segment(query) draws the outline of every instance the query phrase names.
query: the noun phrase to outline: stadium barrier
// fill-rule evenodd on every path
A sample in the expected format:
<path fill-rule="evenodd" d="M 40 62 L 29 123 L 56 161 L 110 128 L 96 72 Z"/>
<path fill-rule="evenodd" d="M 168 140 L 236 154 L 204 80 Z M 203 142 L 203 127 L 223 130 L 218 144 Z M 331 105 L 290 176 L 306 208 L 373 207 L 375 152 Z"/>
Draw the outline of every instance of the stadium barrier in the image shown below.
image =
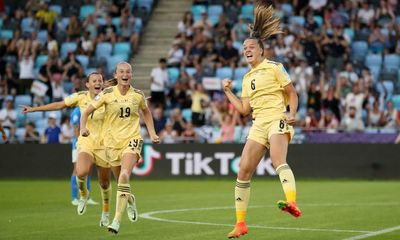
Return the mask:
<path fill-rule="evenodd" d="M 295 173 L 295 177 L 312 178 L 345 178 L 368 179 L 400 179 L 400 146 L 392 144 L 293 144 L 289 146 L 288 161 Z M 162 144 L 158 145 L 145 145 L 143 151 L 143 158 L 141 162 L 133 171 L 137 177 L 146 178 L 169 178 L 222 177 L 227 176 L 234 177 L 238 170 L 238 166 L 243 145 L 239 144 Z M 0 145 L 1 158 L 0 163 L 0 178 L 64 178 L 69 176 L 72 170 L 70 145 L 42 145 L 27 144 L 23 145 Z M 276 174 L 267 153 L 260 163 L 255 173 L 256 177 L 271 178 Z"/>

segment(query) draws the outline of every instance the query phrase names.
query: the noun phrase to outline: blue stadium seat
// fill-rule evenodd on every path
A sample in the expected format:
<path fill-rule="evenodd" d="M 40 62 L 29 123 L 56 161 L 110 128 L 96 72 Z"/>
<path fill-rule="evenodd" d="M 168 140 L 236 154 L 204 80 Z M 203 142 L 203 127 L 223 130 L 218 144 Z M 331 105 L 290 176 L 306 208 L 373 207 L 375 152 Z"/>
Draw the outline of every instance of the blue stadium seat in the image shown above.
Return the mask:
<path fill-rule="evenodd" d="M 141 33 L 143 26 L 143 22 L 141 18 L 137 17 L 135 20 L 134 30 L 132 30 L 136 33 Z"/>
<path fill-rule="evenodd" d="M 243 77 L 249 70 L 248 68 L 244 67 L 239 67 L 235 69 L 234 72 L 234 79 L 243 79 Z"/>
<path fill-rule="evenodd" d="M 193 76 L 196 72 L 196 69 L 192 67 L 188 67 L 185 69 L 186 71 L 189 76 Z"/>
<path fill-rule="evenodd" d="M 202 12 L 206 12 L 207 10 L 206 6 L 204 5 L 193 5 L 192 8 L 191 8 L 194 20 L 196 21 L 201 18 L 201 14 Z"/>
<path fill-rule="evenodd" d="M 56 12 L 58 16 L 61 16 L 62 14 L 62 7 L 59 5 L 50 5 L 49 8 L 49 10 Z"/>
<path fill-rule="evenodd" d="M 103 17 L 97 17 L 96 20 L 99 25 L 102 26 L 106 25 L 106 19 Z"/>
<path fill-rule="evenodd" d="M 209 16 L 208 19 L 210 21 L 212 25 L 216 25 L 219 21 L 219 16 Z"/>
<path fill-rule="evenodd" d="M 46 63 L 48 59 L 48 55 L 38 55 L 36 58 L 35 63 L 35 67 L 38 68 L 39 68 Z"/>
<path fill-rule="evenodd" d="M 282 6 L 282 11 L 283 11 L 285 16 L 291 16 L 293 13 L 293 6 L 290 4 L 286 3 L 282 3 L 281 8 Z"/>
<path fill-rule="evenodd" d="M 233 82 L 233 89 L 237 92 L 241 92 L 242 90 L 242 79 L 235 79 Z"/>
<path fill-rule="evenodd" d="M 121 33 L 120 32 L 120 26 L 121 18 L 119 17 L 115 17 L 113 18 L 112 19 L 112 24 L 116 27 L 117 31 L 117 34 Z"/>
<path fill-rule="evenodd" d="M 236 41 L 233 42 L 233 47 L 237 49 L 240 55 L 241 53 L 242 55 L 243 50 L 243 46 L 242 42 Z"/>
<path fill-rule="evenodd" d="M 26 114 L 26 120 L 29 122 L 35 122 L 41 119 L 44 119 L 45 117 L 43 112 L 34 112 Z"/>
<path fill-rule="evenodd" d="M 369 54 L 368 56 L 367 54 L 365 61 L 365 65 L 369 68 L 371 68 L 371 66 L 381 66 L 382 62 L 382 56 L 379 54 Z"/>
<path fill-rule="evenodd" d="M 216 77 L 220 78 L 221 80 L 227 78 L 232 79 L 233 77 L 233 72 L 231 68 L 229 67 L 221 67 L 216 70 Z"/>
<path fill-rule="evenodd" d="M 15 132 L 18 141 L 21 143 L 25 142 L 24 141 L 25 135 L 26 130 L 25 132 L 25 128 L 21 127 L 16 129 L 16 134 Z"/>
<path fill-rule="evenodd" d="M 192 110 L 190 108 L 186 108 L 182 110 L 182 115 L 184 119 L 188 122 L 192 122 Z"/>
<path fill-rule="evenodd" d="M 253 12 L 254 10 L 254 5 L 252 4 L 246 4 L 241 7 L 241 14 L 245 20 L 246 19 L 247 19 L 252 21 L 254 18 Z"/>
<path fill-rule="evenodd" d="M 95 5 L 84 5 L 80 7 L 80 12 L 79 16 L 81 19 L 85 19 L 88 15 L 93 14 L 94 14 L 96 10 Z"/>
<path fill-rule="evenodd" d="M 22 19 L 21 24 L 21 29 L 22 33 L 27 33 L 25 32 L 31 33 L 36 30 L 32 27 L 33 19 L 30 17 L 26 17 Z"/>
<path fill-rule="evenodd" d="M 344 34 L 348 36 L 350 41 L 350 43 L 352 43 L 355 36 L 355 33 L 353 28 L 347 27 L 349 28 L 345 28 L 344 30 Z"/>
<path fill-rule="evenodd" d="M 394 90 L 394 85 L 393 81 L 384 80 L 382 83 L 383 84 L 377 84 L 376 89 L 377 87 L 377 90 L 380 94 L 382 96 L 386 96 L 386 100 L 392 99 L 390 98 L 392 97 Z"/>
<path fill-rule="evenodd" d="M 42 30 L 38 32 L 37 38 L 39 42 L 43 45 L 45 45 L 48 39 L 48 31 L 46 30 Z"/>
<path fill-rule="evenodd" d="M 114 44 L 113 54 L 115 55 L 116 54 L 131 54 L 131 44 L 128 42 L 118 42 Z"/>
<path fill-rule="evenodd" d="M 351 44 L 351 59 L 355 61 L 365 62 L 365 58 L 368 53 L 368 43 L 365 41 L 356 41 Z"/>
<path fill-rule="evenodd" d="M 60 25 L 62 29 L 62 30 L 66 30 L 67 26 L 69 25 L 70 19 L 69 17 L 63 17 L 61 21 L 61 25 Z"/>
<path fill-rule="evenodd" d="M 15 98 L 14 106 L 17 108 L 18 107 L 21 105 L 25 105 L 30 106 L 32 105 L 32 99 L 30 95 L 17 95 Z"/>
<path fill-rule="evenodd" d="M 219 17 L 223 12 L 223 7 L 220 5 L 210 5 L 208 8 L 208 16 L 210 17 L 215 16 Z"/>
<path fill-rule="evenodd" d="M 76 57 L 79 62 L 80 62 L 81 66 L 85 69 L 88 67 L 89 61 L 89 57 L 85 55 L 77 55 Z"/>
<path fill-rule="evenodd" d="M 389 54 L 384 57 L 384 59 L 383 66 L 385 70 L 398 70 L 400 67 L 400 56 L 399 56 L 396 54 Z"/>
<path fill-rule="evenodd" d="M 369 67 L 369 68 L 371 72 L 372 77 L 373 75 L 373 81 L 376 83 L 379 79 L 379 78 L 381 71 L 381 67 L 380 65 L 378 66 L 373 66 Z"/>
<path fill-rule="evenodd" d="M 64 80 L 62 83 L 62 85 L 64 89 L 64 91 L 68 94 L 72 94 L 74 86 L 74 84 L 72 82 Z"/>
<path fill-rule="evenodd" d="M 305 22 L 305 18 L 302 16 L 293 16 L 289 17 L 289 23 L 294 25 L 301 26 L 301 27 L 304 26 Z"/>
<path fill-rule="evenodd" d="M 113 73 L 115 68 L 117 64 L 123 61 L 126 61 L 122 55 L 115 55 L 107 57 L 106 62 L 107 60 L 107 73 L 111 74 L 112 73 Z"/>
<path fill-rule="evenodd" d="M 169 83 L 171 85 L 175 85 L 179 78 L 180 74 L 180 72 L 178 68 L 168 68 L 167 71 L 168 71 Z"/>
<path fill-rule="evenodd" d="M 0 33 L 0 39 L 2 39 L 9 40 L 13 38 L 13 31 L 11 30 L 1 30 Z"/>
<path fill-rule="evenodd" d="M 61 58 L 65 58 L 70 51 L 75 52 L 77 48 L 77 43 L 75 42 L 63 42 L 61 45 L 61 51 L 60 49 L 61 57 Z"/>
<path fill-rule="evenodd" d="M 97 69 L 95 68 L 89 68 L 85 69 L 85 74 L 86 76 L 94 72 L 97 72 Z"/>
<path fill-rule="evenodd" d="M 95 54 L 96 58 L 100 58 L 102 57 L 106 59 L 111 56 L 112 52 L 112 48 L 113 48 L 112 44 L 109 42 L 100 42 L 102 43 L 98 43 L 96 47 Z"/>
<path fill-rule="evenodd" d="M 391 99 L 392 103 L 393 101 L 394 108 L 397 108 L 395 109 L 400 110 L 400 94 L 396 94 L 398 95 L 393 95 Z"/>
<path fill-rule="evenodd" d="M 318 24 L 319 27 L 322 27 L 323 25 L 323 18 L 321 16 L 315 15 L 317 16 L 313 16 L 314 21 Z"/>
<path fill-rule="evenodd" d="M 141 0 L 137 2 L 138 8 L 144 8 L 149 12 L 151 12 L 153 5 L 153 0 Z"/>

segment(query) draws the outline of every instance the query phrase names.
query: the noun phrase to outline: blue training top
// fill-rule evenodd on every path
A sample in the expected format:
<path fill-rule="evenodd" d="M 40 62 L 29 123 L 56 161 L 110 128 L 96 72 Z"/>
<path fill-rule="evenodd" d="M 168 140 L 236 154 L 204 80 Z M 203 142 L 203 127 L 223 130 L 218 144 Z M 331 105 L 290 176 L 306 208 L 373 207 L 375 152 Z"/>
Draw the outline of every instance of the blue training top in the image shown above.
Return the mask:
<path fill-rule="evenodd" d="M 80 109 L 79 107 L 75 107 L 71 113 L 70 117 L 71 121 L 71 124 L 74 126 L 78 126 L 79 128 L 80 122 L 80 115 L 81 117 Z M 72 149 L 76 149 L 77 138 L 74 133 L 74 135 L 72 139 Z"/>

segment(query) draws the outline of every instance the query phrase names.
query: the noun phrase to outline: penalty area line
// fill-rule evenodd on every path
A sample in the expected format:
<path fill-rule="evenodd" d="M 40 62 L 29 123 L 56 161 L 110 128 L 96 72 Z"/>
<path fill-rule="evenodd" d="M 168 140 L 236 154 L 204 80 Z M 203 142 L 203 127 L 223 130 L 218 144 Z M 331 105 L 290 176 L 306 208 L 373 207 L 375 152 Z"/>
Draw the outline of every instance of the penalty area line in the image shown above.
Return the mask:
<path fill-rule="evenodd" d="M 397 226 L 380 230 L 379 231 L 375 231 L 361 235 L 348 238 L 342 240 L 358 240 L 365 239 L 371 237 L 380 235 L 395 231 L 400 230 L 400 225 L 398 226 Z"/>

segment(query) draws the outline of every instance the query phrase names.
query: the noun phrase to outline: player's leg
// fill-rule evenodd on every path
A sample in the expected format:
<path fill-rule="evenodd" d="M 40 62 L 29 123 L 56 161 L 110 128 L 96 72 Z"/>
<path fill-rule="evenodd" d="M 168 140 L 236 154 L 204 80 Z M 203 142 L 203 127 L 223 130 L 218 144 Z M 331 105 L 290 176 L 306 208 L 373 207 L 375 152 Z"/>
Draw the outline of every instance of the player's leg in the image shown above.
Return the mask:
<path fill-rule="evenodd" d="M 89 198 L 89 192 L 87 188 L 87 177 L 89 174 L 92 166 L 94 162 L 94 159 L 92 155 L 86 152 L 82 151 L 78 153 L 78 158 L 76 166 L 77 176 L 77 182 L 80 195 L 79 203 L 78 204 L 77 211 L 79 215 L 83 215 L 85 213 L 86 209 L 86 205 Z"/>
<path fill-rule="evenodd" d="M 239 171 L 236 182 L 235 191 L 236 224 L 235 227 L 228 235 L 229 238 L 236 238 L 242 235 L 247 234 L 248 230 L 245 221 L 247 210 L 248 205 L 250 197 L 250 181 L 253 174 L 262 157 L 265 155 L 266 150 L 265 146 L 253 140 L 248 139 L 243 149 L 240 162 Z"/>
<path fill-rule="evenodd" d="M 97 171 L 100 188 L 101 192 L 102 200 L 102 214 L 101 219 L 99 224 L 102 228 L 108 226 L 109 222 L 109 209 L 112 191 L 112 189 L 110 181 L 110 168 L 106 168 L 101 166 L 97 166 Z"/>
<path fill-rule="evenodd" d="M 78 204 L 78 188 L 76 180 L 76 162 L 73 162 L 73 170 L 71 176 L 70 183 L 71 185 L 72 205 L 77 206 Z"/>
<path fill-rule="evenodd" d="M 299 217 L 301 215 L 301 211 L 298 209 L 296 201 L 296 185 L 294 175 L 291 169 L 286 161 L 288 146 L 290 138 L 290 133 L 284 134 L 275 134 L 271 136 L 270 141 L 270 154 L 271 160 L 278 174 L 286 197 L 286 201 L 278 201 L 278 207 L 282 210 L 288 212 L 295 217 Z"/>
<path fill-rule="evenodd" d="M 116 233 L 118 233 L 119 228 L 121 220 L 123 213 L 126 209 L 129 198 L 132 198 L 129 181 L 133 168 L 139 159 L 139 154 L 130 152 L 122 154 L 121 163 L 121 169 L 118 180 L 118 184 L 116 204 L 116 210 L 114 219 L 112 224 L 108 226 L 109 231 Z"/>

